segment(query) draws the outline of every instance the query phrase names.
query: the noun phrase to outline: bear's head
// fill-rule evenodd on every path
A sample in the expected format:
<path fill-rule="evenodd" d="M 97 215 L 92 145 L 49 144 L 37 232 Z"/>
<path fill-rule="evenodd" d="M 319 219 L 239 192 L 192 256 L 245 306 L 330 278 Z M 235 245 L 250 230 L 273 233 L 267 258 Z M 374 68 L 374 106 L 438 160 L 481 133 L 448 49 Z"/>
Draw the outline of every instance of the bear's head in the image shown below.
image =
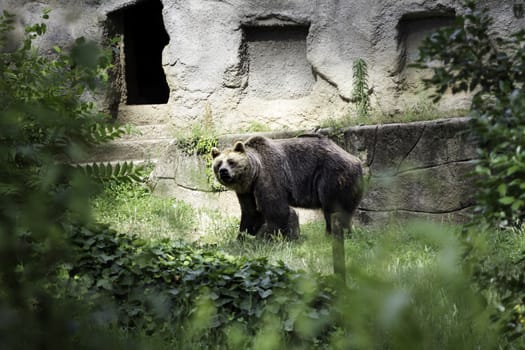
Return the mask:
<path fill-rule="evenodd" d="M 242 192 L 248 188 L 253 181 L 253 171 L 248 154 L 243 143 L 239 141 L 235 143 L 234 147 L 225 149 L 221 152 L 216 148 L 211 149 L 211 154 L 214 160 L 213 163 L 213 170 L 217 179 L 221 184 L 238 192 Z"/>

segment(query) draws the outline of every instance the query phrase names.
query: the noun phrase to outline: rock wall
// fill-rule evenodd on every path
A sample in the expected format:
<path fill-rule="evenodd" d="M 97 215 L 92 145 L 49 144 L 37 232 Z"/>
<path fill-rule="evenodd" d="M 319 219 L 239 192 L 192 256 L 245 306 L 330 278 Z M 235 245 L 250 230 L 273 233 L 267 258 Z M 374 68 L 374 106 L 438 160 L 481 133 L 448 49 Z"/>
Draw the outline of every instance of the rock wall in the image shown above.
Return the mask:
<path fill-rule="evenodd" d="M 468 131 L 466 118 L 424 122 L 358 127 L 347 129 L 344 133 L 344 146 L 347 151 L 359 155 L 368 170 L 369 186 L 367 193 L 360 206 L 360 217 L 365 222 L 384 219 L 393 215 L 400 217 L 425 217 L 440 220 L 462 220 L 472 205 L 474 189 L 469 173 L 477 156 L 475 144 Z"/>
<path fill-rule="evenodd" d="M 16 33 L 10 42 L 13 46 L 22 35 L 23 26 L 38 21 L 43 8 L 52 8 L 47 37 L 42 40 L 43 48 L 57 44 L 67 46 L 75 37 L 83 36 L 100 42 L 114 36 L 123 38 L 116 52 L 116 69 L 113 76 L 113 91 L 103 103 L 119 118 L 132 115 L 135 105 L 143 124 L 148 124 L 147 119 L 158 120 L 154 106 L 148 113 L 141 105 L 164 100 L 150 98 L 161 93 L 167 82 L 168 90 L 165 112 L 168 123 L 182 128 L 199 121 L 207 107 L 211 107 L 214 123 L 219 130 L 229 132 L 249 129 L 256 122 L 276 130 L 308 128 L 317 126 L 327 119 L 345 116 L 351 111 L 352 65 L 356 57 L 365 59 L 369 67 L 369 85 L 375 89 L 372 98 L 374 107 L 387 113 L 393 113 L 411 108 L 425 99 L 418 89 L 420 73 L 406 66 L 417 56 L 417 47 L 426 34 L 453 21 L 454 15 L 461 12 L 461 2 L 456 0 L 347 0 L 290 1 L 261 0 L 0 0 L 0 9 L 7 9 L 18 14 Z M 504 34 L 524 26 L 525 19 L 513 16 L 514 1 L 481 0 L 478 5 L 488 7 L 494 19 L 494 29 Z M 469 102 L 465 96 L 449 96 L 440 107 L 444 110 L 459 108 Z M 166 82 L 151 82 L 141 66 L 158 65 L 162 72 L 157 75 Z M 147 10 L 136 10 L 152 4 Z M 138 84 L 132 80 L 142 76 Z"/>
<path fill-rule="evenodd" d="M 368 184 L 366 194 L 359 207 L 358 220 L 365 224 L 384 221 L 393 218 L 427 218 L 439 221 L 463 221 L 473 203 L 472 196 L 474 192 L 472 180 L 468 175 L 476 158 L 476 147 L 468 132 L 466 117 L 404 124 L 394 124 L 354 127 L 341 130 L 321 130 L 349 152 L 359 157 L 363 163 Z M 206 164 L 200 157 L 184 155 L 174 142 L 159 162 L 152 175 L 151 182 L 157 193 L 177 198 L 198 207 L 207 208 L 225 215 L 241 216 L 234 192 L 212 192 L 206 173 Z M 300 210 L 299 214 L 301 223 L 314 219 L 320 219 L 319 211 Z M 237 140 L 245 140 L 250 135 L 232 135 L 220 139 L 221 148 L 232 144 Z M 265 136 L 276 138 L 294 137 L 298 132 L 269 133 Z"/>

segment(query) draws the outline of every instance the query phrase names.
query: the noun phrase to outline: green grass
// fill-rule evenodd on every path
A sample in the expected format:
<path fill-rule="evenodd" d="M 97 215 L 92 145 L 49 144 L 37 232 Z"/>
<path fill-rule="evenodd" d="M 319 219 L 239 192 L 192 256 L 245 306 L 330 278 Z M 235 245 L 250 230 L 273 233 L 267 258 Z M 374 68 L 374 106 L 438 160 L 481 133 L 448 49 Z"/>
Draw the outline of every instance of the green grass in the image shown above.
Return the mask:
<path fill-rule="evenodd" d="M 217 240 L 213 242 L 207 241 L 227 253 L 235 256 L 268 257 L 272 262 L 283 261 L 293 269 L 308 271 L 327 275 L 332 273 L 332 247 L 331 238 L 325 234 L 324 222 L 313 222 L 301 226 L 301 238 L 297 241 L 289 241 L 278 239 L 267 241 L 249 237 L 241 241 L 235 239 L 237 232 L 237 225 L 225 231 L 222 237 L 216 235 Z M 436 252 L 432 245 L 424 244 L 411 232 L 406 231 L 400 226 L 394 226 L 387 231 L 383 230 L 366 228 L 355 228 L 352 238 L 347 238 L 345 244 L 347 263 L 349 267 L 362 265 L 366 262 L 370 262 L 378 258 L 388 259 L 387 270 L 392 273 L 402 275 L 408 270 L 429 265 L 434 261 Z M 389 252 L 390 256 L 385 256 L 385 251 Z M 363 269 L 371 271 L 364 265 Z M 382 247 L 383 251 L 377 247 Z"/>
<path fill-rule="evenodd" d="M 238 230 L 238 219 L 227 218 L 215 212 L 197 210 L 182 202 L 171 199 L 157 197 L 151 194 L 147 188 L 138 184 L 111 185 L 93 200 L 94 215 L 98 221 L 109 223 L 116 231 L 135 233 L 147 239 L 168 238 L 185 241 L 193 241 L 198 237 L 194 244 L 214 247 L 234 256 L 267 257 L 274 262 L 281 260 L 294 269 L 330 274 L 332 269 L 332 252 L 331 239 L 325 233 L 324 222 L 312 222 L 301 226 L 302 235 L 300 240 L 292 242 L 280 239 L 269 241 L 248 237 L 244 240 L 237 240 Z M 400 226 L 392 226 L 388 231 L 358 227 L 354 230 L 353 239 L 346 239 L 346 249 L 347 261 L 350 266 L 373 258 L 373 254 L 380 254 L 373 248 L 388 241 L 391 246 L 396 248 L 391 252 L 397 257 L 392 260 L 390 270 L 401 271 L 409 264 L 422 265 L 430 262 L 434 251 L 428 247 L 422 247 L 413 234 L 406 231 Z M 199 219 L 205 217 L 205 233 Z"/>
<path fill-rule="evenodd" d="M 373 228 L 355 226 L 352 237 L 345 240 L 345 246 L 348 284 L 351 288 L 342 307 L 346 326 L 353 330 L 353 337 L 335 333 L 330 343 L 334 348 L 379 349 L 400 345 L 425 344 L 426 349 L 494 348 L 500 340 L 494 324 L 490 320 L 503 300 L 501 293 L 496 287 L 485 287 L 481 293 L 473 280 L 473 266 L 485 271 L 493 271 L 494 267 L 511 265 L 521 257 L 525 248 L 525 228 L 498 232 L 471 229 L 471 238 L 466 240 L 461 236 L 462 227 L 432 224 L 423 222 L 414 222 Z M 157 198 L 139 184 L 111 186 L 93 201 L 96 218 L 100 221 L 105 221 L 121 232 L 132 232 L 151 239 L 162 237 L 191 242 L 196 245 L 233 256 L 264 257 L 271 262 L 284 261 L 291 269 L 329 276 L 333 272 L 331 238 L 325 235 L 323 222 L 306 223 L 301 226 L 301 239 L 292 242 L 277 239 L 266 241 L 249 237 L 241 241 L 237 240 L 238 220 L 222 217 L 219 213 L 196 210 L 188 205 L 169 199 Z M 466 250 L 474 252 L 472 261 L 464 259 Z M 198 217 L 206 217 L 206 229 L 202 229 Z M 501 343 L 502 348 L 508 348 L 511 344 Z M 417 329 L 419 334 L 410 334 Z M 516 346 L 523 345 L 521 340 Z"/>
<path fill-rule="evenodd" d="M 444 112 L 439 110 L 436 104 L 435 105 L 430 98 L 426 95 L 402 106 L 399 112 L 385 112 L 379 109 L 374 109 L 365 115 L 361 115 L 351 110 L 349 114 L 341 118 L 332 118 L 327 120 L 322 123 L 321 127 L 338 129 L 350 126 L 361 125 L 371 125 L 397 123 L 403 123 L 432 120 L 444 118 L 463 117 L 468 114 L 468 110 L 464 109 L 460 109 Z"/>
<path fill-rule="evenodd" d="M 196 223 L 193 208 L 183 202 L 170 199 L 166 199 L 153 196 L 143 184 L 109 184 L 92 202 L 93 214 L 97 221 L 110 224 L 113 229 L 123 233 L 135 233 L 149 239 L 167 238 L 178 239 L 186 239 L 191 235 Z"/>
<path fill-rule="evenodd" d="M 313 222 L 301 225 L 301 238 L 297 241 L 289 241 L 278 239 L 267 241 L 248 236 L 243 240 L 237 240 L 239 220 L 235 218 L 227 218 L 216 212 L 197 210 L 184 202 L 153 196 L 147 188 L 139 184 L 123 184 L 109 186 L 92 201 L 95 218 L 99 221 L 109 223 L 116 231 L 134 233 L 148 239 L 167 238 L 190 242 L 203 246 L 210 246 L 235 256 L 268 257 L 271 262 L 284 261 L 290 268 L 330 275 L 332 271 L 332 253 L 331 238 L 325 234 L 324 222 Z M 435 264 L 440 257 L 440 247 L 452 247 L 459 250 L 457 239 L 461 228 L 452 226 L 425 225 L 417 223 L 409 224 L 392 224 L 381 228 L 355 227 L 351 239 L 345 239 L 345 247 L 347 264 L 350 269 L 355 267 L 370 274 L 387 274 L 400 281 L 411 279 L 413 272 Z M 512 234 L 484 235 L 485 246 L 498 248 L 491 250 L 491 260 L 517 258 L 525 245 L 525 235 L 523 231 L 518 230 Z M 374 265 L 381 260 L 381 266 Z"/>

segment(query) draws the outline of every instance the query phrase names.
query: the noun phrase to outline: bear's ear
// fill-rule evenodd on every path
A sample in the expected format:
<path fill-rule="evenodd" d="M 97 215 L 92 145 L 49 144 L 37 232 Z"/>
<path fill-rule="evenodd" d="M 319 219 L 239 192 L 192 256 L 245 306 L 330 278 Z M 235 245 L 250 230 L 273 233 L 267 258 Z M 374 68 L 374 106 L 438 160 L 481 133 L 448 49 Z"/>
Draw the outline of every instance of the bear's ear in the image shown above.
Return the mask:
<path fill-rule="evenodd" d="M 240 141 L 239 141 L 235 143 L 233 150 L 236 152 L 243 153 L 245 152 L 245 148 L 243 143 Z"/>
<path fill-rule="evenodd" d="M 211 154 L 213 159 L 214 159 L 218 156 L 219 156 L 221 152 L 215 147 L 214 146 L 211 150 Z"/>

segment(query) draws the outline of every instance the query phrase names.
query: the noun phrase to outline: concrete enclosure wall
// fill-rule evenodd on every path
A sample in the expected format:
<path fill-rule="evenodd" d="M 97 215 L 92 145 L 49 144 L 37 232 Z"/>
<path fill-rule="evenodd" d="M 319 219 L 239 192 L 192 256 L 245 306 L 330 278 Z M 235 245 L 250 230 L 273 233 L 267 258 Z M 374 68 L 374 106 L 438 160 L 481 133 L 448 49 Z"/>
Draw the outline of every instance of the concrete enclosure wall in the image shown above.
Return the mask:
<path fill-rule="evenodd" d="M 468 175 L 472 170 L 477 156 L 476 145 L 469 131 L 467 117 L 450 119 L 402 124 L 381 125 L 349 128 L 344 133 L 344 149 L 361 157 L 368 172 L 369 182 L 367 193 L 360 206 L 360 219 L 365 222 L 383 220 L 390 217 L 405 217 L 428 218 L 444 221 L 463 221 L 474 202 L 472 197 L 475 192 L 473 181 Z"/>
<path fill-rule="evenodd" d="M 184 129 L 195 123 L 204 123 L 203 114 L 207 114 L 221 135 L 246 130 L 255 122 L 276 130 L 305 130 L 316 127 L 327 119 L 345 116 L 350 112 L 353 78 L 352 65 L 355 59 L 363 58 L 369 65 L 369 84 L 373 89 L 372 102 L 375 108 L 392 112 L 410 108 L 410 104 L 425 98 L 419 91 L 419 78 L 426 73 L 408 67 L 417 56 L 417 47 L 428 33 L 453 21 L 462 8 L 458 0 L 315 0 L 40 0 L 0 0 L 0 10 L 8 10 L 18 15 L 7 49 L 13 49 L 23 39 L 23 26 L 39 22 L 44 8 L 52 8 L 47 34 L 38 43 L 44 53 L 51 53 L 54 45 L 66 47 L 81 36 L 103 43 L 116 36 L 122 39 L 115 49 L 115 68 L 112 74 L 112 89 L 97 101 L 118 119 L 138 125 L 143 134 L 97 150 L 90 161 L 161 159 L 154 172 L 153 182 L 157 190 L 197 205 L 207 205 L 226 213 L 238 213 L 238 205 L 232 192 L 211 193 L 204 165 L 200 158 L 183 156 L 174 143 L 165 148 L 173 138 L 170 129 Z M 464 176 L 471 168 L 476 155 L 474 146 L 468 138 L 464 118 L 429 122 L 358 127 L 342 130 L 333 137 L 348 151 L 359 156 L 365 165 L 370 181 L 367 195 L 360 206 L 359 219 L 365 222 L 377 221 L 392 216 L 424 216 L 442 220 L 461 217 L 472 204 L 472 181 Z M 515 18 L 513 10 L 516 1 L 480 0 L 478 6 L 487 6 L 494 19 L 493 30 L 504 35 L 524 26 L 525 18 Z M 447 96 L 441 106 L 443 111 L 469 105 L 466 96 Z M 223 145 L 248 135 L 220 138 Z M 292 137 L 295 133 L 291 131 L 272 135 L 276 137 Z"/>
<path fill-rule="evenodd" d="M 320 130 L 321 133 L 327 134 L 347 151 L 357 156 L 362 160 L 368 184 L 366 194 L 359 208 L 357 218 L 363 223 L 383 222 L 391 218 L 423 218 L 441 221 L 462 221 L 473 204 L 474 187 L 471 179 L 465 176 L 472 170 L 476 156 L 476 147 L 468 132 L 467 119 L 460 118 L 414 123 L 356 127 L 340 130 Z M 199 157 L 185 155 L 174 142 L 166 151 L 153 172 L 151 182 L 157 193 L 180 199 L 189 203 L 196 207 L 203 207 L 227 215 L 240 216 L 240 210 L 234 192 L 212 192 L 206 173 L 206 163 Z M 232 145 L 236 140 L 244 140 L 249 135 L 232 135 L 220 139 L 221 148 Z M 318 212 L 299 210 L 299 216 L 302 223 L 315 218 L 321 219 Z M 267 133 L 267 137 L 280 138 L 295 137 L 294 133 Z"/>
<path fill-rule="evenodd" d="M 7 9 L 19 15 L 14 43 L 21 37 L 24 25 L 38 21 L 44 7 L 52 9 L 48 35 L 42 41 L 44 48 L 57 44 L 67 46 L 75 37 L 84 36 L 101 42 L 117 35 L 123 38 L 115 56 L 117 65 L 113 77 L 113 90 L 102 103 L 119 118 L 135 113 L 142 119 L 158 120 L 158 107 L 148 110 L 139 105 L 164 103 L 162 120 L 181 128 L 200 121 L 206 108 L 211 108 L 214 123 L 219 130 L 226 132 L 246 129 L 256 121 L 274 129 L 315 127 L 327 119 L 347 115 L 352 106 L 349 101 L 352 91 L 352 64 L 356 58 L 364 58 L 369 67 L 369 85 L 374 88 L 373 105 L 378 109 L 394 112 L 408 108 L 421 98 L 418 88 L 418 72 L 411 72 L 406 64 L 414 59 L 417 47 L 426 33 L 451 22 L 456 14 L 463 10 L 458 0 L 347 0 L 288 1 L 264 0 L 0 0 L 0 9 Z M 489 7 L 494 20 L 494 29 L 504 34 L 523 26 L 525 20 L 513 17 L 513 1 L 482 0 L 478 4 Z M 469 103 L 464 97 L 450 97 L 440 106 L 444 110 L 458 108 Z"/>
<path fill-rule="evenodd" d="M 307 58 L 307 49 L 306 42 L 308 31 L 308 26 L 271 26 L 267 27 L 248 27 L 244 30 L 247 45 L 248 81 L 246 91 L 248 95 L 257 98 L 275 99 L 282 98 L 294 99 L 306 96 L 310 93 L 315 82 L 315 78 Z"/>

